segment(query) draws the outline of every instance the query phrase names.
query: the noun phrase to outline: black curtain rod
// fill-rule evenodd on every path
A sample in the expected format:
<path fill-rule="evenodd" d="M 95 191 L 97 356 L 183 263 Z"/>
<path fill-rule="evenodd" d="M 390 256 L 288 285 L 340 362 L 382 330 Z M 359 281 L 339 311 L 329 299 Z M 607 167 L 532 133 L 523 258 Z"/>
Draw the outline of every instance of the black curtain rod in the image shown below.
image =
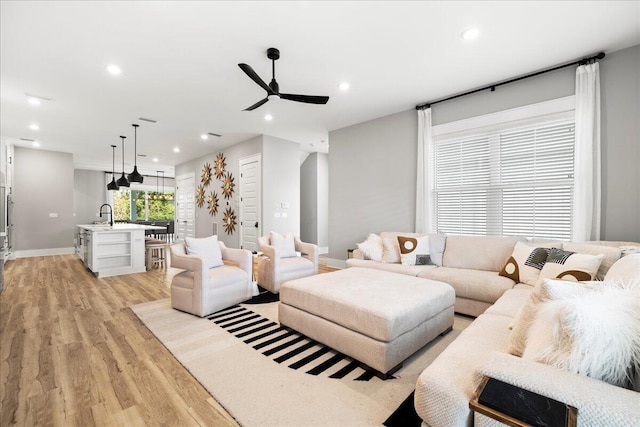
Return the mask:
<path fill-rule="evenodd" d="M 445 98 L 418 105 L 414 108 L 417 110 L 421 110 L 429 108 L 433 105 L 439 103 L 472 94 L 489 89 L 494 92 L 496 87 L 522 80 L 528 78 L 533 77 L 560 69 L 575 65 L 583 65 L 594 61 L 603 59 L 605 56 L 605 52 L 601 52 L 596 55 L 578 60 L 551 68 L 539 71 L 504 81 L 492 84 L 486 86 L 462 93 Z"/>

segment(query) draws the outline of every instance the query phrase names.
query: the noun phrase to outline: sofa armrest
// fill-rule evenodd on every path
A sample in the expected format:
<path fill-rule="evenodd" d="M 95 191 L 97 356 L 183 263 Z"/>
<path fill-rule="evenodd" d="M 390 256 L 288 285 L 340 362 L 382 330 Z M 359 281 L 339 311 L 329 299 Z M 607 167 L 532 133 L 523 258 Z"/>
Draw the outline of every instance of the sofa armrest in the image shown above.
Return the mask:
<path fill-rule="evenodd" d="M 222 242 L 219 242 L 221 249 L 222 259 L 232 261 L 238 264 L 241 269 L 247 272 L 249 278 L 253 277 L 252 276 L 253 266 L 253 261 L 251 252 L 243 249 L 229 248 Z"/>
<path fill-rule="evenodd" d="M 363 253 L 360 249 L 357 248 L 352 251 L 352 258 L 364 260 L 365 258 L 364 254 Z"/>
<path fill-rule="evenodd" d="M 177 268 L 196 272 L 202 270 L 202 260 L 199 256 L 193 255 L 188 255 L 185 248 L 184 244 L 180 243 L 179 244 L 171 245 L 170 248 L 171 257 L 170 258 L 170 263 L 172 268 Z"/>
<path fill-rule="evenodd" d="M 491 356 L 479 369 L 481 374 L 551 398 L 575 407 L 578 411 L 578 425 L 583 426 L 614 425 L 627 426 L 640 425 L 640 393 L 619 387 L 597 380 L 555 368 L 551 366 L 523 359 L 506 353 L 494 352 Z"/>
<path fill-rule="evenodd" d="M 294 243 L 296 251 L 301 252 L 308 259 L 313 262 L 314 268 L 314 274 L 316 274 L 318 269 L 318 248 L 316 244 L 303 242 L 297 237 L 294 238 Z"/>

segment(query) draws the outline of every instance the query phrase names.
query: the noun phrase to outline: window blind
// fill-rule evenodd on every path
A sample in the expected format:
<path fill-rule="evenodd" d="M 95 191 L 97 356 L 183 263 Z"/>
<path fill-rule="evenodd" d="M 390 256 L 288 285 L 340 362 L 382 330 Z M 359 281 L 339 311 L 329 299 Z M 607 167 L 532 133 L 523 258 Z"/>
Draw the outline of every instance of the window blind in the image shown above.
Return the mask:
<path fill-rule="evenodd" d="M 513 235 L 537 238 L 569 240 L 571 233 L 571 218 L 573 183 L 574 118 L 547 119 L 525 125 L 496 127 L 488 132 L 467 132 L 465 136 L 436 138 L 434 148 L 434 188 L 432 194 L 434 198 L 434 216 L 437 231 L 449 234 L 468 235 Z"/>

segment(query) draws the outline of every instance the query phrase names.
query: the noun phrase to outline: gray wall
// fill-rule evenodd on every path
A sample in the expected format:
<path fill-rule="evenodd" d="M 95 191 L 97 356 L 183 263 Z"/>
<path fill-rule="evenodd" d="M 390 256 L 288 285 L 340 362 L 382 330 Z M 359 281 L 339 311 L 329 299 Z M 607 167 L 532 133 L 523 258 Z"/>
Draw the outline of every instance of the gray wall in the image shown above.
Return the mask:
<path fill-rule="evenodd" d="M 329 175 L 329 258 L 346 259 L 347 249 L 364 240 L 369 233 L 378 233 L 386 230 L 413 231 L 415 219 L 415 191 L 416 169 L 415 161 L 417 134 L 417 116 L 415 111 L 411 110 L 330 132 Z"/>
<path fill-rule="evenodd" d="M 262 166 L 262 218 L 263 225 L 262 233 L 267 234 L 272 230 L 280 233 L 291 232 L 299 236 L 300 232 L 300 147 L 297 143 L 270 136 L 264 135 Z M 283 201 L 289 203 L 289 208 L 282 208 Z M 279 218 L 275 217 L 276 213 L 280 214 Z"/>
<path fill-rule="evenodd" d="M 74 172 L 74 192 L 73 196 L 74 224 L 85 224 L 102 219 L 97 215 L 101 205 L 106 202 L 106 182 L 105 173 L 101 171 L 76 169 Z M 103 221 L 108 218 L 102 218 Z"/>
<path fill-rule="evenodd" d="M 317 244 L 320 248 L 324 248 L 328 247 L 328 189 L 329 182 L 328 173 L 328 155 L 323 153 L 312 153 L 305 160 L 300 168 L 301 194 L 301 227 L 300 236 L 303 241 L 309 242 Z"/>
<path fill-rule="evenodd" d="M 409 231 L 414 230 L 417 123 L 417 112 L 413 109 L 400 113 L 330 132 L 330 185 L 329 258 L 346 259 L 346 249 L 365 239 L 368 233 L 386 230 Z M 603 188 L 601 239 L 640 241 L 640 134 L 638 120 L 640 116 L 640 45 L 609 54 L 600 62 L 601 78 L 602 114 Z M 433 121 L 435 125 L 570 95 L 575 93 L 575 67 L 565 69 L 500 87 L 494 92 L 486 91 L 433 106 Z"/>
<path fill-rule="evenodd" d="M 73 158 L 71 154 L 19 147 L 15 147 L 14 181 L 13 190 L 15 204 L 13 212 L 14 234 L 13 244 L 16 251 L 45 249 L 66 248 L 73 247 L 74 225 L 73 213 L 74 177 Z M 57 217 L 53 218 L 48 217 L 50 213 L 57 213 Z"/>

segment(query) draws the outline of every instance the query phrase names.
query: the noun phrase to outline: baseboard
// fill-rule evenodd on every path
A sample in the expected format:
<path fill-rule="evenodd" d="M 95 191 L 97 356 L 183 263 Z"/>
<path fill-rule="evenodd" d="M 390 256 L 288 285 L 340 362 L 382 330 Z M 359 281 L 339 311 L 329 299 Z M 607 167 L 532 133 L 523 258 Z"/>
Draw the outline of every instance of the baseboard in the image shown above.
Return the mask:
<path fill-rule="evenodd" d="M 45 249 L 23 250 L 17 250 L 12 253 L 12 258 L 21 258 L 43 256 L 57 255 L 70 254 L 75 254 L 75 247 L 67 247 L 65 248 L 53 248 Z"/>
<path fill-rule="evenodd" d="M 326 258 L 328 268 L 329 267 L 340 269 L 344 269 L 347 268 L 346 262 L 345 260 L 329 258 Z"/>

